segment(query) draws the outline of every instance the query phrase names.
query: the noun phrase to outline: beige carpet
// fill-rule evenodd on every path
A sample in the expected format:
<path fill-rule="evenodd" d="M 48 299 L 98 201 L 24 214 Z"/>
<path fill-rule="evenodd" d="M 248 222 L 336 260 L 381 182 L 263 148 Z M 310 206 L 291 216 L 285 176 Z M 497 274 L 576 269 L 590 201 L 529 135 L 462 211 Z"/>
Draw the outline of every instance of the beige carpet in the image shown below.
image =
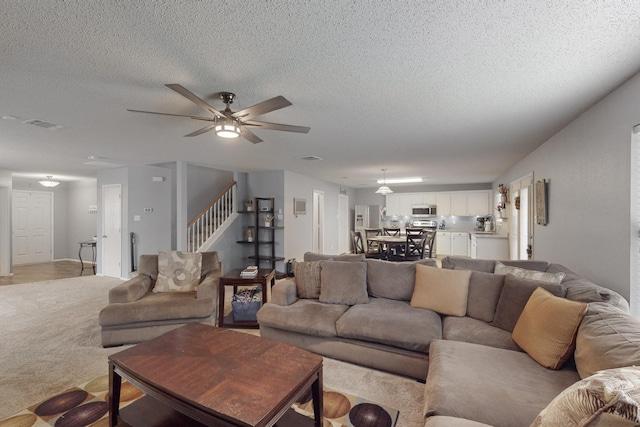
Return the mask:
<path fill-rule="evenodd" d="M 0 396 L 0 419 L 8 417 L 53 395 L 107 373 L 107 356 L 127 347 L 103 349 L 100 345 L 99 327 L 97 321 L 98 312 L 107 302 L 109 289 L 122 282 L 117 279 L 92 276 L 27 284 L 0 286 Z M 425 425 L 421 414 L 424 385 L 413 380 L 326 358 L 324 362 L 324 383 L 326 387 L 353 394 L 400 411 L 397 427 L 416 427 Z"/>

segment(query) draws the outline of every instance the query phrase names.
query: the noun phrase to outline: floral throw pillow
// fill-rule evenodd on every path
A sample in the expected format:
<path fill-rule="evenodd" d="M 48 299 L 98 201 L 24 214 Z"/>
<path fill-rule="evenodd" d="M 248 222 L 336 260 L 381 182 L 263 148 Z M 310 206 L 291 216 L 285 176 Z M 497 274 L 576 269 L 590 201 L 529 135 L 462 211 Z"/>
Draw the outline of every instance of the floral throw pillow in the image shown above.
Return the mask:
<path fill-rule="evenodd" d="M 637 426 L 640 422 L 640 367 L 633 366 L 600 371 L 595 374 L 580 381 L 567 388 L 550 403 L 536 418 L 530 427 L 558 426 L 569 427 L 575 426 L 596 427 L 614 426 L 618 427 Z"/>
<path fill-rule="evenodd" d="M 153 292 L 188 292 L 196 290 L 201 278 L 202 260 L 202 253 L 174 251 L 160 251 L 158 255 L 158 276 L 154 287 Z"/>

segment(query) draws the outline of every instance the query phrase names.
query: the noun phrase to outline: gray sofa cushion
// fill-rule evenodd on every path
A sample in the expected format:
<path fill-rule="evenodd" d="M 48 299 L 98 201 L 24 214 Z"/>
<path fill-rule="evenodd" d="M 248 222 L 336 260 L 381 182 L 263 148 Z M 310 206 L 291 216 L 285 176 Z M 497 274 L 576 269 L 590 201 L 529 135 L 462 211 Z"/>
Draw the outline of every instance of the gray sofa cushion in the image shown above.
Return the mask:
<path fill-rule="evenodd" d="M 581 378 L 585 378 L 600 370 L 636 365 L 640 365 L 640 321 L 618 308 L 605 303 L 590 303 L 587 313 L 584 317 L 577 333 L 575 357 L 576 366 Z"/>
<path fill-rule="evenodd" d="M 271 303 L 264 304 L 257 314 L 257 319 L 260 325 L 312 335 L 327 337 L 335 337 L 337 334 L 335 325 L 338 318 L 344 314 L 349 308 L 347 305 L 327 304 L 321 303 L 317 300 L 305 299 L 300 299 L 293 304 L 288 306 L 281 306 Z"/>
<path fill-rule="evenodd" d="M 324 261 L 321 264 L 321 288 L 319 300 L 323 303 L 336 304 L 344 304 L 351 305 L 368 303 L 369 299 L 367 291 L 367 264 L 358 262 Z"/>
<path fill-rule="evenodd" d="M 524 353 L 463 342 L 440 340 L 433 343 L 430 349 L 430 362 L 425 391 L 425 405 L 424 412 L 426 416 L 438 415 L 465 418 L 495 426 L 529 426 L 536 417 L 559 393 L 579 379 L 577 372 L 569 367 L 555 371 L 544 368 Z"/>
<path fill-rule="evenodd" d="M 293 263 L 293 268 L 297 290 L 298 297 L 303 298 L 318 299 L 320 295 L 321 285 L 321 267 L 320 265 L 321 261 L 303 262 L 298 262 L 294 260 Z"/>
<path fill-rule="evenodd" d="M 374 259 L 366 259 L 367 266 L 367 278 L 369 294 L 375 297 L 387 298 L 396 300 L 407 301 L 411 299 L 414 290 L 415 278 L 415 265 L 418 263 L 435 267 L 437 266 L 435 259 L 425 259 L 413 262 L 396 262 Z"/>
<path fill-rule="evenodd" d="M 428 352 L 429 346 L 433 340 L 442 338 L 442 326 L 440 316 L 433 311 L 411 307 L 407 302 L 391 300 L 382 298 L 371 298 L 369 304 L 352 306 L 337 322 L 336 327 L 338 336 L 357 340 L 381 343 L 413 351 Z"/>
<path fill-rule="evenodd" d="M 563 285 L 559 284 L 537 281 L 537 280 L 517 278 L 509 273 L 505 278 L 505 284 L 502 290 L 493 322 L 493 325 L 512 332 L 514 327 L 528 300 L 535 289 L 540 286 L 547 290 L 556 296 L 565 297 L 566 293 L 566 289 Z"/>
<path fill-rule="evenodd" d="M 207 318 L 215 312 L 215 305 L 213 299 L 196 299 L 196 292 L 172 293 L 156 293 L 148 292 L 145 297 L 137 301 L 126 303 L 116 303 L 110 304 L 103 308 L 99 315 L 99 322 L 100 326 L 120 325 L 131 323 L 158 321 L 172 319 Z"/>
<path fill-rule="evenodd" d="M 469 289 L 467 311 L 467 316 L 487 322 L 493 321 L 496 309 L 504 283 L 505 276 L 495 274 L 476 271 L 472 271 L 469 284 Z"/>
<path fill-rule="evenodd" d="M 485 345 L 493 347 L 517 351 L 522 351 L 512 338 L 511 333 L 502 329 L 480 320 L 469 317 L 461 317 L 447 316 L 442 320 L 443 328 L 442 334 L 444 339 Z"/>
<path fill-rule="evenodd" d="M 322 254 L 310 252 L 306 252 L 303 256 L 303 261 L 323 261 L 330 260 L 348 262 L 361 262 L 365 260 L 365 254 L 350 254 L 332 255 Z"/>
<path fill-rule="evenodd" d="M 464 257 L 449 256 L 442 259 L 442 267 L 452 269 L 465 269 L 493 273 L 495 268 L 495 260 L 475 259 Z M 547 261 L 527 260 L 502 260 L 501 262 L 506 265 L 513 266 L 529 270 L 546 271 L 549 265 Z"/>

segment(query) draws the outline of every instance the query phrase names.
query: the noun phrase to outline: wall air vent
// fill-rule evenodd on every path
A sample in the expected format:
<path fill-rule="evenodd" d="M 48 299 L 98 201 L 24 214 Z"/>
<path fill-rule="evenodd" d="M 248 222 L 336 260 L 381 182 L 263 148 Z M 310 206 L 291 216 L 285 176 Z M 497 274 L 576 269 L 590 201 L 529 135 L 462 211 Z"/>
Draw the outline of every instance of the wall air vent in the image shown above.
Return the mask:
<path fill-rule="evenodd" d="M 31 119 L 22 122 L 23 124 L 27 124 L 32 125 L 51 130 L 55 130 L 63 128 L 62 127 L 62 126 L 52 123 L 36 119 Z"/>
<path fill-rule="evenodd" d="M 299 158 L 302 160 L 312 161 L 317 160 L 323 160 L 323 159 L 317 156 L 316 156 L 310 155 L 312 156 L 307 156 Z"/>

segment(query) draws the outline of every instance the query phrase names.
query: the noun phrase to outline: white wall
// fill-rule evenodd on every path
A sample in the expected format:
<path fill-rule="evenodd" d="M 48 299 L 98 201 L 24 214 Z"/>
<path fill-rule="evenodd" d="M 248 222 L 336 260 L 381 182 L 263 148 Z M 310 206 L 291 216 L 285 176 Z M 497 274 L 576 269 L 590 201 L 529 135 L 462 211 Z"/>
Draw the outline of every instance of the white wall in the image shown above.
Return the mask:
<path fill-rule="evenodd" d="M 97 213 L 89 213 L 89 206 L 97 206 L 97 179 L 93 178 L 71 182 L 67 183 L 67 240 L 66 257 L 72 259 L 78 259 L 79 242 L 91 240 L 95 236 L 97 236 Z M 85 260 L 90 259 L 90 249 L 83 249 L 83 257 Z"/>
<path fill-rule="evenodd" d="M 190 221 L 216 197 L 222 192 L 233 179 L 233 172 L 201 166 L 188 164 L 187 169 L 187 187 L 188 191 L 187 202 L 187 216 Z"/>
<path fill-rule="evenodd" d="M 640 122 L 640 74 L 637 74 L 576 119 L 494 182 L 495 190 L 500 183 L 508 184 L 512 181 L 533 171 L 535 181 L 549 179 L 549 222 L 547 226 L 536 225 L 534 231 L 534 258 L 560 263 L 595 282 L 618 292 L 628 299 L 630 294 L 630 146 L 632 127 Z"/>
<path fill-rule="evenodd" d="M 304 253 L 312 250 L 313 190 L 324 191 L 325 215 L 325 230 L 324 239 L 325 252 L 329 254 L 337 253 L 339 245 L 338 224 L 338 196 L 341 190 L 346 192 L 349 197 L 349 206 L 354 207 L 355 194 L 354 190 L 341 187 L 335 184 L 288 171 L 284 171 L 284 199 L 285 240 L 284 255 L 286 259 L 295 258 L 302 261 Z M 307 200 L 307 214 L 295 217 L 293 209 L 293 198 L 302 198 Z"/>

